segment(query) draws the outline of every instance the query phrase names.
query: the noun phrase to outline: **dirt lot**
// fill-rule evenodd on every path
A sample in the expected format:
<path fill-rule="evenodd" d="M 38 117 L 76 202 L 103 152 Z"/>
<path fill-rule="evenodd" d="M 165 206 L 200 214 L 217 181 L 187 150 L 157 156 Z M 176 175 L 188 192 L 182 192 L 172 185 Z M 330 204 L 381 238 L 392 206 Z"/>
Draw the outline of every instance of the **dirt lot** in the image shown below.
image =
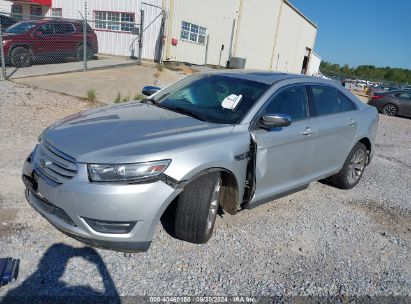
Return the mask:
<path fill-rule="evenodd" d="M 0 289 L 0 297 L 25 296 L 58 296 L 68 300 L 70 296 L 83 296 L 95 301 L 97 296 L 112 296 L 115 302 L 118 296 L 158 295 L 268 295 L 280 297 L 295 296 L 356 296 L 366 300 L 365 296 L 379 297 L 382 302 L 409 303 L 411 292 L 411 119 L 380 116 L 376 153 L 372 164 L 368 167 L 362 180 L 356 188 L 348 191 L 339 190 L 322 183 L 313 183 L 306 190 L 234 216 L 225 215 L 217 220 L 215 232 L 211 240 L 206 245 L 196 245 L 175 240 L 159 225 L 149 252 L 129 255 L 98 249 L 91 249 L 59 232 L 28 206 L 24 198 L 20 172 L 24 160 L 34 146 L 40 132 L 51 123 L 62 117 L 91 106 L 79 99 L 39 89 L 33 89 L 8 82 L 0 82 L 0 194 L 0 257 L 9 256 L 21 259 L 21 269 L 18 281 Z M 348 298 L 335 298 L 333 302 L 343 302 Z"/>
<path fill-rule="evenodd" d="M 85 72 L 79 72 L 55 75 L 40 76 L 17 79 L 16 82 L 32 87 L 41 88 L 51 91 L 66 94 L 83 98 L 87 96 L 87 92 L 93 88 L 96 92 L 97 101 L 108 104 L 113 103 L 119 93 L 124 98 L 132 98 L 136 95 L 141 94 L 142 88 L 147 85 L 153 85 L 163 87 L 180 79 L 185 77 L 187 72 L 183 71 L 173 71 L 165 68 L 157 69 L 153 64 L 149 65 L 144 66 L 136 66 L 138 65 L 124 67 L 96 70 Z"/>

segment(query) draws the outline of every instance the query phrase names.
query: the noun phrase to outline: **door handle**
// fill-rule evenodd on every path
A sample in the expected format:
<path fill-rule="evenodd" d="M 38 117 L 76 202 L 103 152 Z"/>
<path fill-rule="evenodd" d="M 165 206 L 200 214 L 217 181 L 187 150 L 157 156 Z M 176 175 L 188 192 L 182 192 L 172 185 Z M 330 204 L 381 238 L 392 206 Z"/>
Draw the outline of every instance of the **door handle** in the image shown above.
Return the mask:
<path fill-rule="evenodd" d="M 350 126 L 356 126 L 357 124 L 357 122 L 355 120 L 351 119 L 348 124 Z"/>
<path fill-rule="evenodd" d="M 313 134 L 313 133 L 310 127 L 306 127 L 304 131 L 301 132 L 301 134 L 305 136 L 309 136 Z"/>

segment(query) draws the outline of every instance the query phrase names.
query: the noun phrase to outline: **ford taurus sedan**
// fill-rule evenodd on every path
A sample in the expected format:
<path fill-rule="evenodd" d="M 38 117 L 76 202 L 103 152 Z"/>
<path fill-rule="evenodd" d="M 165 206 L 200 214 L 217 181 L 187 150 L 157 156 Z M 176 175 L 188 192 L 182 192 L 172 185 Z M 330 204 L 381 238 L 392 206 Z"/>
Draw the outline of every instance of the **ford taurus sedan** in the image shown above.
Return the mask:
<path fill-rule="evenodd" d="M 28 202 L 56 228 L 78 240 L 97 246 L 123 251 L 143 251 L 148 249 L 156 226 L 166 209 L 174 227 L 174 234 L 179 239 L 195 243 L 205 243 L 210 239 L 218 211 L 233 215 L 246 208 L 250 209 L 272 200 L 306 188 L 309 183 L 326 178 L 334 185 L 343 189 L 350 189 L 358 183 L 373 155 L 378 114 L 375 108 L 362 103 L 355 96 L 333 81 L 299 75 L 252 71 L 225 71 L 193 75 L 159 91 L 155 88 L 145 88 L 144 92 L 152 95 L 140 101 L 88 110 L 66 118 L 47 128 L 40 137 L 34 150 L 24 163 L 23 176 Z"/>

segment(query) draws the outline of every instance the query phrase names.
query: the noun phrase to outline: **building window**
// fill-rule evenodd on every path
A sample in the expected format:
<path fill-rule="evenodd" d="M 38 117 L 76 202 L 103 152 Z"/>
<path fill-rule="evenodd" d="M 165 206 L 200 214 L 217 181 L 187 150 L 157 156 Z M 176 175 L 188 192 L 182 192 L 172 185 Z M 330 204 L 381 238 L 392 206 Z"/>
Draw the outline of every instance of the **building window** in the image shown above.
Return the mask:
<path fill-rule="evenodd" d="M 51 17 L 54 18 L 62 18 L 62 8 L 52 8 L 51 11 Z"/>
<path fill-rule="evenodd" d="M 182 21 L 181 33 L 180 38 L 183 40 L 189 41 L 201 44 L 205 43 L 206 32 L 206 28 L 186 22 Z"/>
<path fill-rule="evenodd" d="M 17 20 L 22 20 L 22 14 L 23 8 L 22 10 L 22 5 L 18 4 L 13 4 L 11 8 L 11 17 Z"/>
<path fill-rule="evenodd" d="M 94 11 L 95 24 L 95 28 L 100 29 L 114 31 L 132 32 L 134 26 L 135 18 L 134 13 L 113 12 L 105 11 Z"/>
<path fill-rule="evenodd" d="M 36 5 L 31 5 L 30 10 L 31 13 L 30 14 L 33 19 L 38 19 L 43 17 L 43 15 L 42 6 Z"/>

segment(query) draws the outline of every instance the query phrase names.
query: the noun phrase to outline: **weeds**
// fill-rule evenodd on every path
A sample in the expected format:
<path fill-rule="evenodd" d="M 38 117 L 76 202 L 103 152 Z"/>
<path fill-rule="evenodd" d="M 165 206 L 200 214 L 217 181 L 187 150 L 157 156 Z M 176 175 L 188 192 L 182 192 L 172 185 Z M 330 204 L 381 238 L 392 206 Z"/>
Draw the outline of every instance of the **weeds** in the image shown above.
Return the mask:
<path fill-rule="evenodd" d="M 122 101 L 122 97 L 120 92 L 117 92 L 116 98 L 114 99 L 114 103 L 121 103 Z"/>
<path fill-rule="evenodd" d="M 142 94 L 137 92 L 134 97 L 134 100 L 140 100 L 145 98 L 146 97 Z"/>
<path fill-rule="evenodd" d="M 95 103 L 97 102 L 97 98 L 96 91 L 95 89 L 91 89 L 87 91 L 87 95 L 86 99 L 91 103 Z"/>
<path fill-rule="evenodd" d="M 122 102 L 126 102 L 130 101 L 131 98 L 129 93 L 128 95 L 123 97 L 122 100 Z"/>

